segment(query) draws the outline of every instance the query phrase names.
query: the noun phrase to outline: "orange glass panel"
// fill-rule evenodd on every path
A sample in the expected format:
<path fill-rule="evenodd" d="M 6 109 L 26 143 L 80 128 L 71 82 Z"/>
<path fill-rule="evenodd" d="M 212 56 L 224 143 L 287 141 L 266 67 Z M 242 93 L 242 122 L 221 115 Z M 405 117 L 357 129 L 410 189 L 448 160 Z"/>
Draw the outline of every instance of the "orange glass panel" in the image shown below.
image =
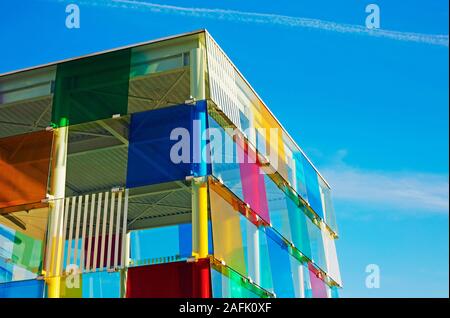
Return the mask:
<path fill-rule="evenodd" d="M 0 209 L 39 202 L 46 197 L 53 133 L 50 131 L 39 131 L 0 139 Z"/>

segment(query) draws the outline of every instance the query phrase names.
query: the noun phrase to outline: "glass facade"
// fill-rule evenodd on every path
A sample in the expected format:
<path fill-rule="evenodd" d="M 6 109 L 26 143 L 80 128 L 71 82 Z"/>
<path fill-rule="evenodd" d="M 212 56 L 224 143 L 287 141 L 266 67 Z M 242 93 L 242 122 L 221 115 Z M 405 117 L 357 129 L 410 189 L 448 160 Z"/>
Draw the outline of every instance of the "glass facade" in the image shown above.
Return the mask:
<path fill-rule="evenodd" d="M 338 289 L 342 286 L 335 241 L 338 236 L 336 218 L 329 185 L 208 33 L 201 31 L 123 49 L 111 51 L 0 77 L 0 297 L 120 298 L 124 297 L 309 298 L 337 297 Z"/>

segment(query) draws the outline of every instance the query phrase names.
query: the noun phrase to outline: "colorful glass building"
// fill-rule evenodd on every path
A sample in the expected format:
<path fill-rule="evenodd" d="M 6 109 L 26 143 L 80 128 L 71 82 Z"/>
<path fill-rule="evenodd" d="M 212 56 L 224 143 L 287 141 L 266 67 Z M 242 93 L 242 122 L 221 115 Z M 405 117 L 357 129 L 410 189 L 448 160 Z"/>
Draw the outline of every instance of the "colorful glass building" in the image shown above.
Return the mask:
<path fill-rule="evenodd" d="M 0 80 L 0 297 L 331 297 L 336 297 L 341 282 L 335 244 L 338 234 L 329 185 L 210 35 L 203 30 L 1 75 Z"/>

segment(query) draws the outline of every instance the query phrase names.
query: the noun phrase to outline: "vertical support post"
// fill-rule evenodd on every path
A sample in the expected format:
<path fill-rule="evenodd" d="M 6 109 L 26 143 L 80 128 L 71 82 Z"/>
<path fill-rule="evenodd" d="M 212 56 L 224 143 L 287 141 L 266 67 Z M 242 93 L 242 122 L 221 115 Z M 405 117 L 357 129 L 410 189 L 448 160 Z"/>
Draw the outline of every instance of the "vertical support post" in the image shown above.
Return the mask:
<path fill-rule="evenodd" d="M 63 205 L 65 194 L 66 173 L 68 134 L 68 126 L 64 123 L 61 127 L 54 130 L 53 151 L 53 161 L 51 175 L 50 195 L 55 199 L 49 202 L 50 212 L 50 218 L 49 223 L 51 227 L 48 233 L 49 237 L 46 257 L 50 258 L 46 270 L 46 281 L 48 288 L 48 298 L 60 298 L 60 276 L 63 259 L 62 250 L 64 242 L 63 231 Z"/>
<path fill-rule="evenodd" d="M 124 264 L 122 264 L 121 274 L 120 276 L 121 280 L 120 285 L 120 297 L 122 298 L 126 298 L 127 277 L 128 266 L 129 262 L 130 250 L 130 236 L 131 236 L 130 232 L 128 232 L 124 235 L 125 241 L 121 244 L 124 244 L 124 252 L 123 256 Z"/>
<path fill-rule="evenodd" d="M 208 194 L 206 177 L 193 179 L 192 186 L 192 241 L 192 249 L 193 247 L 192 255 L 197 258 L 206 258 L 208 255 Z"/>
<path fill-rule="evenodd" d="M 194 162 L 193 164 L 195 177 L 192 182 L 192 255 L 197 258 L 204 258 L 208 256 L 208 202 L 207 179 L 207 164 L 206 159 L 202 154 L 205 148 L 206 141 L 202 139 L 203 134 L 206 129 L 206 102 L 203 102 L 206 98 L 205 81 L 206 83 L 205 74 L 206 69 L 205 64 L 205 49 L 199 40 L 199 47 L 190 50 L 190 96 L 196 101 L 195 106 L 193 120 L 194 139 L 193 156 Z"/>

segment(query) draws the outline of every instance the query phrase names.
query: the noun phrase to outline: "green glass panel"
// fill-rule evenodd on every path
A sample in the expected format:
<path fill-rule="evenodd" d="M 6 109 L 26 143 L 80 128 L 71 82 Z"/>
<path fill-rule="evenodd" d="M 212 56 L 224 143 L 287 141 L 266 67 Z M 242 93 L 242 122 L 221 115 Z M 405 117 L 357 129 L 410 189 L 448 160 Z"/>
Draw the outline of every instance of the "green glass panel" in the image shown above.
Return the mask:
<path fill-rule="evenodd" d="M 40 270 L 42 263 L 42 256 L 43 242 L 32 237 L 30 237 L 20 232 L 16 232 L 16 241 L 20 242 L 20 244 L 15 244 L 13 249 L 12 258 L 13 262 L 32 272 L 36 273 Z"/>
<path fill-rule="evenodd" d="M 63 126 L 83 123 L 112 117 L 114 115 L 118 114 L 122 115 L 127 114 L 130 65 L 130 49 L 127 49 L 70 61 L 59 64 L 57 68 L 53 105 L 52 120 L 53 124 L 57 126 Z"/>
<path fill-rule="evenodd" d="M 268 294 L 263 290 L 256 286 L 248 282 L 244 281 L 242 276 L 228 268 L 222 268 L 223 273 L 219 269 L 211 268 L 211 277 L 213 298 L 267 298 Z"/>
<path fill-rule="evenodd" d="M 292 241 L 297 249 L 304 255 L 311 259 L 311 249 L 307 223 L 309 220 L 307 216 L 305 211 L 306 207 L 302 206 L 298 206 L 293 203 L 288 197 L 286 200 L 288 208 L 289 221 L 291 229 Z"/>

